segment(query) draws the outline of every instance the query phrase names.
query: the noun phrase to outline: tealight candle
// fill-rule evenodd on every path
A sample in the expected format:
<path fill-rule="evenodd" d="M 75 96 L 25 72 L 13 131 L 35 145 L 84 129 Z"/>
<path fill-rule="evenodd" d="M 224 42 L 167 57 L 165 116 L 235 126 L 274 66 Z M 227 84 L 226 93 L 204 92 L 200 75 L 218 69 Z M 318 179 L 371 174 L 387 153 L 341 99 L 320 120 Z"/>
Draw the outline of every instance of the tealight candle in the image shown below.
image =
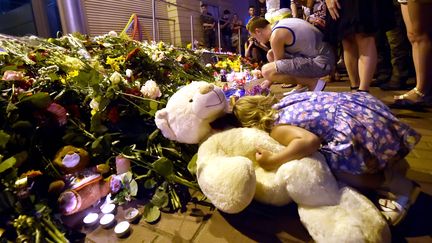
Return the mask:
<path fill-rule="evenodd" d="M 100 223 L 102 227 L 107 228 L 111 226 L 113 224 L 115 217 L 113 214 L 104 214 L 106 215 L 102 216 L 99 222 Z"/>
<path fill-rule="evenodd" d="M 91 226 L 92 225 L 96 222 L 97 222 L 99 215 L 96 213 L 90 213 L 85 217 L 84 217 L 83 221 L 85 225 Z"/>
<path fill-rule="evenodd" d="M 130 208 L 125 211 L 125 216 L 124 216 L 126 220 L 129 220 L 127 221 L 132 222 L 136 220 L 140 215 L 140 213 L 138 209 L 134 208 Z"/>
<path fill-rule="evenodd" d="M 125 236 L 130 230 L 130 223 L 126 221 L 121 221 L 123 222 L 118 223 L 114 229 L 115 234 L 119 237 Z"/>
<path fill-rule="evenodd" d="M 103 205 L 101 209 L 102 213 L 107 214 L 109 214 L 114 213 L 116 206 L 117 205 L 110 203 L 106 203 L 108 204 Z"/>

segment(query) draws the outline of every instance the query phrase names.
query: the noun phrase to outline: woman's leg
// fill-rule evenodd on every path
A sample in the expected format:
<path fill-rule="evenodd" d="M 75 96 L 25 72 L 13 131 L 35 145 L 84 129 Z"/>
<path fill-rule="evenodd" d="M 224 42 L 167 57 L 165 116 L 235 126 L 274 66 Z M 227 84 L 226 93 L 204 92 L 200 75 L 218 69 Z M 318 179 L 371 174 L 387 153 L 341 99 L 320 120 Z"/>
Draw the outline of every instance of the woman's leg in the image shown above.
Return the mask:
<path fill-rule="evenodd" d="M 377 52 L 375 38 L 373 35 L 367 35 L 359 33 L 360 34 L 355 34 L 355 38 L 358 49 L 358 72 L 360 81 L 359 90 L 365 90 L 365 91 L 369 90 L 370 82 L 371 84 L 374 75 L 377 63 Z"/>
<path fill-rule="evenodd" d="M 431 66 L 428 66 L 428 62 L 432 61 L 432 28 L 430 15 L 432 12 L 432 3 L 420 3 L 416 1 L 408 1 L 408 13 L 410 17 L 412 28 L 412 33 L 407 33 L 413 46 L 413 58 L 417 58 L 417 63 L 415 67 L 416 73 L 417 89 L 421 92 L 426 94 L 430 94 L 431 90 L 432 75 L 432 71 Z"/>
<path fill-rule="evenodd" d="M 358 60 L 359 56 L 358 49 L 355 39 L 356 38 L 352 35 L 347 37 L 342 40 L 343 52 L 343 56 L 345 64 L 350 81 L 351 88 L 352 87 L 359 87 L 360 83 L 358 65 Z"/>
<path fill-rule="evenodd" d="M 402 4 L 401 7 L 403 17 L 407 30 L 408 39 L 409 39 L 412 45 L 412 52 L 414 65 L 416 73 L 416 89 L 421 93 L 410 91 L 402 98 L 415 102 L 420 101 L 422 98 L 421 94 L 432 95 L 432 69 L 426 65 L 432 60 L 432 27 L 430 23 L 430 14 L 432 11 L 432 4 L 419 3 L 410 0 L 407 5 Z"/>

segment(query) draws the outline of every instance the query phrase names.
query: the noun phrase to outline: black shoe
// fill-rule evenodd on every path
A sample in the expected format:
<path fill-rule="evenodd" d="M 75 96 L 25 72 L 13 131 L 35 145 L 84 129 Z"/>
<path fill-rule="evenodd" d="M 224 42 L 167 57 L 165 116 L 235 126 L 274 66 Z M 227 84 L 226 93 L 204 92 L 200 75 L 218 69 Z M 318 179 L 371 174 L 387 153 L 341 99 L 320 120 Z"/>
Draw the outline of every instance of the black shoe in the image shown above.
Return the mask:
<path fill-rule="evenodd" d="M 410 90 L 415 87 L 415 78 L 402 77 L 396 78 L 398 77 L 392 77 L 389 82 L 387 82 L 381 85 L 380 86 L 381 89 L 386 91 L 397 90 Z"/>
<path fill-rule="evenodd" d="M 378 87 L 390 81 L 391 77 L 391 75 L 386 73 L 381 73 L 375 76 L 377 77 L 371 82 L 370 87 Z"/>
<path fill-rule="evenodd" d="M 370 87 L 380 87 L 380 86 L 385 84 L 386 82 L 387 81 L 383 81 L 376 79 L 377 80 L 373 80 L 370 84 Z"/>

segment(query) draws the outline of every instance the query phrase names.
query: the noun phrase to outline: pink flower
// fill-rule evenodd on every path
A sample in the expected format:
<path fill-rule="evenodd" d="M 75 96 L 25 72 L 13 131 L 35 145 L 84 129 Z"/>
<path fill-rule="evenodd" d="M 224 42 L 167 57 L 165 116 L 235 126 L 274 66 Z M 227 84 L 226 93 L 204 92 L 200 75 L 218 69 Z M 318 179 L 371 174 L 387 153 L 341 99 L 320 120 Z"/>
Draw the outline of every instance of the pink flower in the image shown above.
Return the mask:
<path fill-rule="evenodd" d="M 121 155 L 117 155 L 115 159 L 116 167 L 116 172 L 118 175 L 121 174 L 128 172 L 130 169 L 130 160 Z"/>
<path fill-rule="evenodd" d="M 113 176 L 111 177 L 110 186 L 111 192 L 115 193 L 119 192 L 122 188 L 122 186 L 121 177 L 119 176 Z"/>
<path fill-rule="evenodd" d="M 60 126 L 62 126 L 66 124 L 67 120 L 67 113 L 66 109 L 62 106 L 56 103 L 51 103 L 46 109 L 46 110 L 54 115 Z"/>
<path fill-rule="evenodd" d="M 24 78 L 24 73 L 20 71 L 6 70 L 3 75 L 2 80 L 9 81 L 16 81 L 23 80 Z"/>

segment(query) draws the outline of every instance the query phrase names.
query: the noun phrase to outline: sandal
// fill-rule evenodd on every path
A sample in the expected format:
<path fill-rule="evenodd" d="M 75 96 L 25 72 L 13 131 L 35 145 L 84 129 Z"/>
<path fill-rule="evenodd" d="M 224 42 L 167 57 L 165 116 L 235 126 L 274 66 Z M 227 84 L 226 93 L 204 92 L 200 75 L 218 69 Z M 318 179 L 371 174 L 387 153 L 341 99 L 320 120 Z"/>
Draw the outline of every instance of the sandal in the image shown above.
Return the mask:
<path fill-rule="evenodd" d="M 350 91 L 352 92 L 356 92 L 359 88 L 359 86 L 350 86 Z"/>
<path fill-rule="evenodd" d="M 303 87 L 299 88 L 294 88 L 290 91 L 286 92 L 283 93 L 283 96 L 286 96 L 291 94 L 300 93 L 308 91 L 308 88 L 306 87 Z"/>
<path fill-rule="evenodd" d="M 296 86 L 296 84 L 283 84 L 282 83 L 281 88 L 292 88 Z"/>
<path fill-rule="evenodd" d="M 422 109 L 428 106 L 429 104 L 430 97 L 427 97 L 423 92 L 419 91 L 416 87 L 404 94 L 400 95 L 394 97 L 395 103 L 388 105 L 392 108 L 407 109 L 417 110 L 415 109 Z M 413 96 L 418 98 L 413 98 Z"/>
<path fill-rule="evenodd" d="M 415 186 L 412 191 L 410 196 L 396 196 L 388 191 L 386 198 L 380 198 L 378 201 L 379 207 L 384 218 L 388 221 L 390 225 L 395 226 L 399 224 L 405 217 L 411 205 L 414 204 L 421 191 L 420 186 Z"/>
<path fill-rule="evenodd" d="M 322 79 L 318 79 L 318 80 L 315 87 L 313 91 L 315 92 L 319 91 L 323 91 L 325 88 L 327 83 L 326 81 Z"/>

